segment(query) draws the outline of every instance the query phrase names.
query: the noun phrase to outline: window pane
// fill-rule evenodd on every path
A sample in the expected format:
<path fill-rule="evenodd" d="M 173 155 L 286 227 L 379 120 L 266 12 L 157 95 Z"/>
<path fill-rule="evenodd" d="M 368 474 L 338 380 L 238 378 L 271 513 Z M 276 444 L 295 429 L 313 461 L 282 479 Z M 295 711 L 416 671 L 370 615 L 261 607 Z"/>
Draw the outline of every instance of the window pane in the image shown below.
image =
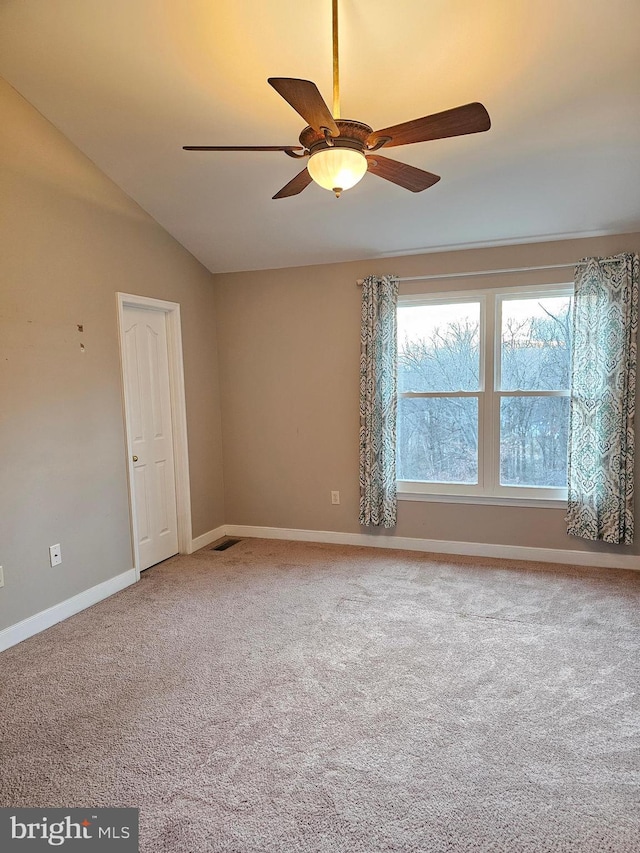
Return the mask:
<path fill-rule="evenodd" d="M 431 482 L 476 484 L 478 479 L 478 402 L 476 398 L 402 398 L 398 400 L 397 479 Z"/>
<path fill-rule="evenodd" d="M 398 308 L 398 391 L 479 391 L 479 346 L 480 302 L 472 302 L 441 304 Z"/>
<path fill-rule="evenodd" d="M 501 358 L 501 390 L 568 390 L 570 383 L 571 296 L 558 297 L 511 299 L 502 299 Z"/>
<path fill-rule="evenodd" d="M 510 485 L 567 488 L 567 448 L 570 398 L 566 397 L 509 397 L 501 399 L 500 416 L 500 481 L 502 485 Z"/>

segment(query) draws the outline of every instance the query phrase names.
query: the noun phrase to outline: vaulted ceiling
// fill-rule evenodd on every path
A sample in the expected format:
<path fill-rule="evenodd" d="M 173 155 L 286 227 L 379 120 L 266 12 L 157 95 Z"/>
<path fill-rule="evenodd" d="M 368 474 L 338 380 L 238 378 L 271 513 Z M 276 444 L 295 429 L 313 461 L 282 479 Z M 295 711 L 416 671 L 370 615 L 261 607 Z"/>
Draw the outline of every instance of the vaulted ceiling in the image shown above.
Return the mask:
<path fill-rule="evenodd" d="M 493 120 L 490 132 L 391 149 L 389 155 L 442 176 L 439 184 L 416 195 L 372 175 L 337 199 L 314 184 L 293 199 L 270 199 L 302 166 L 282 153 L 191 153 L 181 150 L 184 144 L 295 144 L 305 122 L 266 84 L 269 75 L 313 79 L 331 105 L 331 0 L 0 0 L 0 74 L 205 265 L 214 272 L 338 261 L 450 248 L 640 230 L 640 4 L 635 0 L 380 0 L 340 0 L 342 117 L 361 119 L 376 129 L 477 100 L 486 106 Z"/>

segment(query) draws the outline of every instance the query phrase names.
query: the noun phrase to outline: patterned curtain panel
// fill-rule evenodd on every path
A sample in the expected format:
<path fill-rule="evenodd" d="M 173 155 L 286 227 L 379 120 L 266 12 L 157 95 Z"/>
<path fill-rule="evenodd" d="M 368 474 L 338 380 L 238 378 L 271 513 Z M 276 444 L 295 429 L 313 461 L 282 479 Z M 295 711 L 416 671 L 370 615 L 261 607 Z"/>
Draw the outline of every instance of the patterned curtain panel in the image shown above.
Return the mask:
<path fill-rule="evenodd" d="M 392 527 L 396 524 L 396 481 L 395 458 L 397 392 L 396 364 L 397 360 L 397 318 L 396 314 L 398 282 L 396 277 L 388 276 L 380 278 L 371 276 L 364 280 L 362 292 L 361 354 L 360 371 L 360 506 L 359 521 L 361 525 Z"/>
<path fill-rule="evenodd" d="M 586 258 L 576 270 L 573 336 L 573 357 L 569 452 L 568 534 L 583 538 L 630 545 L 633 540 L 635 379 L 637 343 L 639 258 L 637 254 L 623 254 L 610 259 Z"/>

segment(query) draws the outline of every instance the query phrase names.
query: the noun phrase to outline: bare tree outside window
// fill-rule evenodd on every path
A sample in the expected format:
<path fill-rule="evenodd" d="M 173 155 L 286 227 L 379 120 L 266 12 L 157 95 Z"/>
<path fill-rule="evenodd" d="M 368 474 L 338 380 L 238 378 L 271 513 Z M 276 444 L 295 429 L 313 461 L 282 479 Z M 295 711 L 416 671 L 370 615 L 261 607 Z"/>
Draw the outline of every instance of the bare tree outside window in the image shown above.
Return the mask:
<path fill-rule="evenodd" d="M 447 395 L 454 391 L 478 392 L 480 387 L 479 356 L 480 302 L 471 302 L 399 309 L 398 340 L 398 392 L 437 392 L 439 397 L 400 397 L 398 409 L 398 479 L 450 483 L 478 483 L 478 399 Z"/>
<path fill-rule="evenodd" d="M 399 480 L 449 484 L 477 484 L 479 479 L 480 403 L 486 389 L 494 386 L 481 376 L 481 302 L 476 300 L 446 302 L 442 300 L 398 307 L 398 408 L 397 463 Z M 500 308 L 495 340 L 485 342 L 494 349 L 496 360 L 496 382 L 488 403 L 499 408 L 499 470 L 495 478 L 500 485 L 566 489 L 567 445 L 569 406 L 571 314 L 570 295 L 538 297 L 499 296 L 496 301 Z"/>
<path fill-rule="evenodd" d="M 552 297 L 544 299 L 502 300 L 501 359 L 501 391 L 568 391 L 570 384 L 571 323 L 570 319 L 571 301 L 570 297 Z M 566 487 L 569 408 L 569 396 L 522 396 L 502 397 L 500 404 L 500 484 L 553 487 Z"/>

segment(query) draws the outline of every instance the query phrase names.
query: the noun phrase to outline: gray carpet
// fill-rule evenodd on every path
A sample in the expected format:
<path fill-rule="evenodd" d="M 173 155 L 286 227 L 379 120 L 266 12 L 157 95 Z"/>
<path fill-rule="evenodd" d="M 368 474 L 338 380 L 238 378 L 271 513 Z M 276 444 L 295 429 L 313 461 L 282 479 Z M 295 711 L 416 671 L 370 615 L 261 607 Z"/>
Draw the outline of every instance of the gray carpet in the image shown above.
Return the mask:
<path fill-rule="evenodd" d="M 639 710 L 640 574 L 295 543 L 246 540 L 228 550 L 175 558 L 145 573 L 139 584 L 0 655 L 2 692 L 0 804 L 18 806 L 135 806 L 141 809 L 141 850 L 149 853 L 438 853 L 442 851 L 558 852 L 640 851 L 640 715 Z"/>

